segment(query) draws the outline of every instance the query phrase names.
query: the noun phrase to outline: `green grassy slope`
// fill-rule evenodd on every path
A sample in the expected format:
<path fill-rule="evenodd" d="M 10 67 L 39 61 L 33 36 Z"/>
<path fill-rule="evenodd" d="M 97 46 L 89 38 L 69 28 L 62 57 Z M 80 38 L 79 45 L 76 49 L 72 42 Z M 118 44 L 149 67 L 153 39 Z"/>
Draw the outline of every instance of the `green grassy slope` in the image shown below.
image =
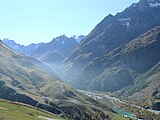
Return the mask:
<path fill-rule="evenodd" d="M 45 120 L 39 117 L 41 116 L 42 117 L 53 118 L 53 120 L 64 120 L 64 119 L 57 116 L 53 114 L 49 113 L 45 111 L 43 111 L 39 109 L 23 104 L 16 103 L 8 101 L 0 100 L 0 119 L 5 120 Z"/>

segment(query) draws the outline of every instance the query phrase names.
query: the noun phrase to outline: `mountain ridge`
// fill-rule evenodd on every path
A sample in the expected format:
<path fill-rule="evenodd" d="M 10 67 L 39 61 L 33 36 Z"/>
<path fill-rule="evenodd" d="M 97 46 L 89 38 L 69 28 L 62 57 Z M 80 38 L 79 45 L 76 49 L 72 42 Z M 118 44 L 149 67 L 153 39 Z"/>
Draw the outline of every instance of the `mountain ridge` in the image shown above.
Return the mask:
<path fill-rule="evenodd" d="M 122 45 L 126 44 L 135 38 L 142 34 L 148 30 L 152 29 L 152 28 L 160 25 L 160 16 L 159 14 L 160 8 L 159 6 L 155 7 L 150 7 L 148 2 L 146 1 L 148 0 L 141 0 L 137 3 L 135 3 L 130 6 L 123 11 L 119 13 L 118 13 L 114 16 L 110 14 L 101 21 L 83 40 L 75 49 L 70 55 L 64 62 L 62 66 L 62 71 L 63 69 L 65 70 L 61 72 L 61 75 L 69 81 L 70 80 L 76 79 L 78 74 L 88 65 L 92 62 L 99 57 L 102 57 L 103 55 L 107 55 L 113 50 L 116 48 L 120 47 Z"/>

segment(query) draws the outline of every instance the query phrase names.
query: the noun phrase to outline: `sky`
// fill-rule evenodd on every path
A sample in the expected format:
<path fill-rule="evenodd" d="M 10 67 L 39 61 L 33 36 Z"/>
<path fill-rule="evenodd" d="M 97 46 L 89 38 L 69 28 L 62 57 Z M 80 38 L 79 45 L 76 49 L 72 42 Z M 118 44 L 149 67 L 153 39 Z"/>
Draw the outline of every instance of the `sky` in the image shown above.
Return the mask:
<path fill-rule="evenodd" d="M 0 0 L 0 39 L 8 38 L 17 42 L 23 45 L 27 45 L 33 43 L 48 42 L 57 37 L 64 34 L 70 37 L 74 35 L 78 36 L 79 35 L 86 35 L 101 21 L 109 14 L 113 14 L 114 15 L 118 12 L 122 11 L 127 7 L 134 3 L 138 2 L 140 0 Z"/>

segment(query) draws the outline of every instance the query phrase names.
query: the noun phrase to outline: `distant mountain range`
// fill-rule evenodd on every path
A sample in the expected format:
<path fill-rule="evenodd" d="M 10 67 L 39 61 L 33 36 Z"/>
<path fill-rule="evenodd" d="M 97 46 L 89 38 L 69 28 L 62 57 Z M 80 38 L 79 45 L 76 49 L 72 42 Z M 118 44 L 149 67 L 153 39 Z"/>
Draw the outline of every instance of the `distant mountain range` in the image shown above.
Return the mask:
<path fill-rule="evenodd" d="M 81 41 L 81 40 L 85 38 L 85 36 L 83 35 L 70 37 L 70 38 L 65 35 L 63 35 L 56 38 L 55 38 L 50 42 L 46 43 L 42 43 L 34 44 L 34 43 L 27 46 L 21 45 L 17 43 L 13 40 L 6 39 L 6 38 L 2 40 L 2 42 L 15 51 L 23 54 L 29 56 L 33 57 L 48 65 L 56 72 L 57 72 L 57 66 L 59 66 L 59 64 L 62 64 L 63 60 L 71 54 L 71 53 L 78 45 Z"/>
<path fill-rule="evenodd" d="M 85 36 L 82 35 L 77 37 L 75 36 L 68 38 L 67 36 L 63 35 L 62 36 L 55 38 L 50 42 L 48 43 L 44 43 L 34 44 L 34 43 L 27 46 L 21 45 L 12 40 L 7 39 L 3 39 L 2 42 L 11 48 L 15 51 L 20 53 L 34 57 L 44 62 L 51 63 L 60 63 L 65 59 L 63 58 L 67 57 L 70 53 L 78 44 Z"/>

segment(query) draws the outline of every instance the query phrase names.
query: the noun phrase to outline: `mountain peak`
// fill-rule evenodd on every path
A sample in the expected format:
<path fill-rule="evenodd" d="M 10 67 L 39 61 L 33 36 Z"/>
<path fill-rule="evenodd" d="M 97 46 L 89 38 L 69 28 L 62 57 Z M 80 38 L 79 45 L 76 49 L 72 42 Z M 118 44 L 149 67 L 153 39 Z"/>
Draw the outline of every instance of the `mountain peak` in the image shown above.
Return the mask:
<path fill-rule="evenodd" d="M 143 7 L 143 8 L 147 6 L 147 7 L 156 8 L 154 7 L 159 7 L 160 5 L 160 0 L 140 0 L 139 4 L 138 2 L 139 6 Z"/>

